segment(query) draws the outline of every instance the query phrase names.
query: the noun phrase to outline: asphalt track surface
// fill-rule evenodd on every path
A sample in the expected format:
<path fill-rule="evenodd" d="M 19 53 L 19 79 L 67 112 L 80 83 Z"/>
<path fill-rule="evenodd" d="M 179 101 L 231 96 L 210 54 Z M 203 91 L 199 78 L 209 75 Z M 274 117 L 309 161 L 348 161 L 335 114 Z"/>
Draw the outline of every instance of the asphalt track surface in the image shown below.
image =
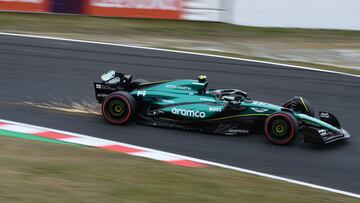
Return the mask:
<path fill-rule="evenodd" d="M 360 79 L 353 77 L 336 74 L 297 69 L 265 64 L 159 51 L 91 44 L 0 35 L 0 118 L 80 133 L 180 154 L 294 179 L 356 193 L 360 193 Z M 107 124 L 100 116 L 88 114 L 80 114 L 46 110 L 17 104 L 24 101 L 39 102 L 49 102 L 53 100 L 95 102 L 92 82 L 99 80 L 100 74 L 109 69 L 115 69 L 125 73 L 134 74 L 136 78 L 144 78 L 150 80 L 157 80 L 187 78 L 195 78 L 199 74 L 207 74 L 210 87 L 227 88 L 239 88 L 245 90 L 253 99 L 279 104 L 283 103 L 294 95 L 300 95 L 310 100 L 315 109 L 333 112 L 340 120 L 344 127 L 352 135 L 351 140 L 325 146 L 305 144 L 298 140 L 291 146 L 278 146 L 269 144 L 263 135 L 251 135 L 231 137 L 212 135 L 131 124 L 127 126 L 115 126 Z"/>

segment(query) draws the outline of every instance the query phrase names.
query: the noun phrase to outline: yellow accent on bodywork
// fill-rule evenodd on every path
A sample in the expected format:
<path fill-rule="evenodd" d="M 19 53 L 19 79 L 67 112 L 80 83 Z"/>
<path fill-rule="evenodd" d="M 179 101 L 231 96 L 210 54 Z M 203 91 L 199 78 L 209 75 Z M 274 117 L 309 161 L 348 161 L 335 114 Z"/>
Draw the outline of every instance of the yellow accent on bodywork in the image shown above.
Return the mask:
<path fill-rule="evenodd" d="M 149 82 L 141 83 L 141 85 L 145 85 L 154 84 L 168 82 L 173 81 L 171 80 L 161 80 L 163 81 L 159 81 Z"/>
<path fill-rule="evenodd" d="M 302 97 L 300 97 L 300 99 L 305 108 L 308 113 L 310 113 L 309 110 L 306 105 Z"/>
<path fill-rule="evenodd" d="M 207 121 L 211 121 L 222 120 L 232 118 L 240 117 L 255 116 L 267 116 L 270 114 L 243 114 L 241 115 L 237 115 L 225 117 L 212 119 L 208 119 Z"/>

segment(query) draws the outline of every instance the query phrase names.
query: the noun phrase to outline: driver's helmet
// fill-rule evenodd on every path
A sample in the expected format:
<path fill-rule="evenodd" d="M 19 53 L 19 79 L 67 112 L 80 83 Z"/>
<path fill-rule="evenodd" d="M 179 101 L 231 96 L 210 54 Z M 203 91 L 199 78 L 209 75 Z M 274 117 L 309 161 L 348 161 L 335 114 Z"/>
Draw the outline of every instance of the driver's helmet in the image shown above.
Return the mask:
<path fill-rule="evenodd" d="M 206 75 L 199 75 L 198 77 L 198 81 L 202 83 L 205 83 L 207 80 L 206 81 L 207 77 Z"/>

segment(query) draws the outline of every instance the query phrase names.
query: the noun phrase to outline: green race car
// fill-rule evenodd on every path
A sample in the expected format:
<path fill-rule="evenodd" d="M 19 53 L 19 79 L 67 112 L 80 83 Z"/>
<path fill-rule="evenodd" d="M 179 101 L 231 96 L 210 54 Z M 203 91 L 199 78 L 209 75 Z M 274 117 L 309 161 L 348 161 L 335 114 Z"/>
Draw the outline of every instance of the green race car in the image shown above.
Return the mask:
<path fill-rule="evenodd" d="M 314 111 L 306 100 L 301 97 L 295 97 L 281 106 L 253 100 L 247 97 L 247 93 L 238 89 L 207 89 L 206 76 L 200 75 L 197 80 L 186 79 L 150 82 L 141 79 L 133 80 L 131 75 L 127 75 L 114 71 L 110 71 L 101 75 L 102 82 L 94 82 L 96 98 L 102 105 L 102 113 L 107 122 L 117 125 L 122 125 L 133 120 L 143 124 L 210 133 L 229 135 L 254 134 L 264 133 L 266 138 L 272 143 L 282 145 L 291 143 L 298 135 L 302 135 L 304 142 L 320 144 L 325 144 L 344 139 L 349 138 L 349 133 L 343 129 L 335 116 L 327 112 L 319 112 L 319 119 L 314 116 Z"/>

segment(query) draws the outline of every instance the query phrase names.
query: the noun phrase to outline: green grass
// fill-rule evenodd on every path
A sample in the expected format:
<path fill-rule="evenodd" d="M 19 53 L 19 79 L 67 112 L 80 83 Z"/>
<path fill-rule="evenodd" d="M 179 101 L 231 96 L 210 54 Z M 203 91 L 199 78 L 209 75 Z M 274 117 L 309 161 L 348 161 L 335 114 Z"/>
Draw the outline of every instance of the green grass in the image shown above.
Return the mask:
<path fill-rule="evenodd" d="M 49 203 L 78 202 L 95 203 L 102 202 L 106 203 L 119 202 L 125 203 L 140 202 L 172 203 L 195 202 L 268 202 L 280 203 L 291 202 L 295 203 L 314 202 L 358 202 L 358 199 L 278 181 L 215 167 L 203 169 L 181 167 L 147 159 L 116 153 L 94 148 L 65 145 L 6 137 L 0 136 L 0 173 L 2 177 L 0 183 L 0 203 Z"/>
<path fill-rule="evenodd" d="M 265 28 L 238 26 L 223 23 L 201 22 L 195 22 L 171 20 L 137 19 L 94 17 L 87 16 L 35 14 L 0 12 L 0 31 L 53 36 L 87 40 L 93 40 L 118 43 L 138 44 L 147 46 L 199 52 L 238 57 L 305 66 L 316 68 L 343 72 L 360 75 L 360 69 L 354 69 L 339 67 L 336 65 L 324 65 L 300 61 L 278 60 L 260 57 L 250 51 L 246 51 L 248 47 L 244 43 L 253 44 L 261 44 L 265 43 L 277 47 L 286 45 L 290 49 L 325 49 L 331 50 L 336 49 L 360 49 L 360 31 L 305 29 Z M 207 43 L 210 46 L 219 46 L 231 51 L 215 51 L 210 48 L 206 50 Z M 200 42 L 202 49 L 196 48 Z"/>

